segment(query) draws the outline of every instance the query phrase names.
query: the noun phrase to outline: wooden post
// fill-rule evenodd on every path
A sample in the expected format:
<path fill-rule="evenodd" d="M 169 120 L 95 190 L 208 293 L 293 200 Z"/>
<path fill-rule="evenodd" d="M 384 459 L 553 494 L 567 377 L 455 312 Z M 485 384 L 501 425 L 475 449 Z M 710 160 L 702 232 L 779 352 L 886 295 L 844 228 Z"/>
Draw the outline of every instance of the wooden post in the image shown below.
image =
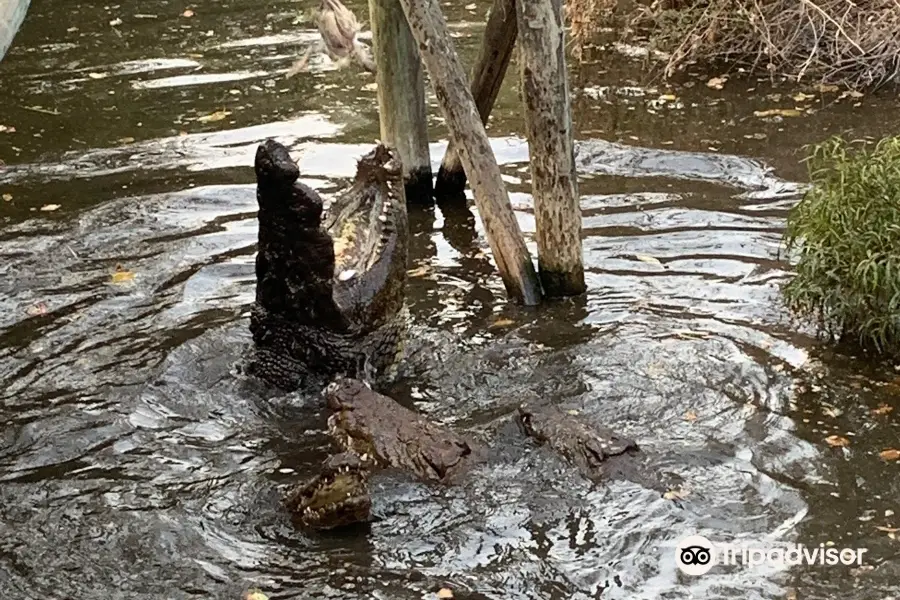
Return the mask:
<path fill-rule="evenodd" d="M 526 128 L 528 140 L 541 282 L 547 296 L 571 296 L 585 292 L 581 231 L 581 218 L 575 166 L 567 67 L 565 59 L 565 34 L 560 0 L 516 0 L 522 65 L 521 76 L 526 108 Z"/>
<path fill-rule="evenodd" d="M 515 44 L 517 33 L 517 26 L 515 0 L 494 0 L 484 32 L 481 48 L 473 70 L 471 89 L 482 123 L 486 125 L 497 96 L 502 85 Z M 444 200 L 460 197 L 466 185 L 466 175 L 453 142 L 450 141 L 438 173 L 435 188 L 435 195 Z"/>
<path fill-rule="evenodd" d="M 381 138 L 384 143 L 397 149 L 401 157 L 407 203 L 432 205 L 432 174 L 428 140 L 424 77 L 418 50 L 398 0 L 369 0 L 370 21 L 373 34 L 373 53 L 377 68 L 377 95 L 379 107 Z"/>
<path fill-rule="evenodd" d="M 539 304 L 541 300 L 541 288 L 529 253 L 525 245 L 485 129 L 479 117 L 473 96 L 467 85 L 465 73 L 452 43 L 446 23 L 437 0 L 400 0 L 429 75 L 436 96 L 470 182 L 491 249 L 507 291 L 511 297 L 529 305 Z"/>

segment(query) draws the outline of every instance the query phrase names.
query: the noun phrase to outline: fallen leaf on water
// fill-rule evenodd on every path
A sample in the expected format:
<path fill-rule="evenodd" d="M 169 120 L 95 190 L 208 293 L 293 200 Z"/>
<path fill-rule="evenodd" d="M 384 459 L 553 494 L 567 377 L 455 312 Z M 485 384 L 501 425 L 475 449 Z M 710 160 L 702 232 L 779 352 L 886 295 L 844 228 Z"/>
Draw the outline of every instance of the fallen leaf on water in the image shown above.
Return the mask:
<path fill-rule="evenodd" d="M 362 86 L 361 89 L 363 91 L 376 91 L 377 89 L 377 84 L 376 82 L 372 82 Z"/>
<path fill-rule="evenodd" d="M 692 410 L 690 410 L 686 412 L 683 419 L 689 422 L 693 422 L 697 420 L 698 418 L 697 414 Z"/>
<path fill-rule="evenodd" d="M 676 96 L 672 94 L 664 94 L 666 95 L 661 95 L 659 99 L 662 101 L 673 102 L 677 100 Z"/>
<path fill-rule="evenodd" d="M 492 323 L 487 329 L 490 330 L 498 329 L 510 326 L 514 324 L 514 320 L 503 318 L 501 318 Z"/>
<path fill-rule="evenodd" d="M 477 4 L 476 3 L 472 3 L 467 5 L 464 7 L 468 10 L 473 11 L 477 8 Z"/>
<path fill-rule="evenodd" d="M 3 201 L 8 202 L 12 201 L 13 197 L 12 194 L 6 193 L 2 195 L 2 197 Z"/>
<path fill-rule="evenodd" d="M 91 72 L 87 74 L 90 79 L 102 79 L 106 77 L 106 75 L 101 73 Z"/>
<path fill-rule="evenodd" d="M 448 600 L 454 598 L 453 591 L 448 588 L 441 588 L 437 593 L 437 598 L 444 600 Z"/>
<path fill-rule="evenodd" d="M 855 90 L 846 90 L 839 95 L 839 99 L 843 99 L 848 97 L 855 98 L 860 98 L 864 96 L 864 94 Z"/>
<path fill-rule="evenodd" d="M 814 89 L 820 93 L 833 93 L 839 90 L 838 86 L 829 84 L 823 84 L 821 83 L 816 85 Z"/>
<path fill-rule="evenodd" d="M 46 204 L 48 205 L 44 205 L 39 209 L 43 212 L 50 212 L 58 210 L 62 206 L 58 204 Z"/>
<path fill-rule="evenodd" d="M 658 259 L 652 256 L 643 254 L 635 254 L 635 258 L 640 261 L 650 264 L 654 264 L 662 267 L 663 265 Z"/>
<path fill-rule="evenodd" d="M 268 598 L 261 590 L 257 589 L 249 589 L 242 594 L 242 600 L 268 600 Z"/>
<path fill-rule="evenodd" d="M 130 137 L 124 137 L 117 140 L 120 144 L 129 144 L 134 142 L 136 138 Z"/>
<path fill-rule="evenodd" d="M 870 572 L 874 570 L 874 565 L 868 565 L 864 564 L 856 568 L 850 569 L 850 573 L 855 577 L 859 577 Z"/>
<path fill-rule="evenodd" d="M 224 120 L 228 116 L 232 114 L 230 111 L 224 110 L 220 110 L 197 118 L 196 121 L 203 123 L 207 123 L 219 121 Z"/>
<path fill-rule="evenodd" d="M 900 450 L 894 449 L 885 449 L 878 454 L 883 459 L 889 461 L 894 461 L 900 459 Z"/>
<path fill-rule="evenodd" d="M 0 125 L 0 133 L 15 133 L 16 131 L 15 127 L 3 125 Z"/>
<path fill-rule="evenodd" d="M 828 406 L 823 406 L 822 412 L 824 415 L 832 418 L 836 418 L 843 414 L 842 410 L 834 407 Z"/>
<path fill-rule="evenodd" d="M 893 411 L 893 407 L 885 403 L 881 403 L 878 407 L 872 410 L 873 413 L 879 415 L 884 415 L 889 413 Z"/>
<path fill-rule="evenodd" d="M 802 115 L 802 111 L 795 109 L 768 109 L 770 110 L 754 111 L 754 116 L 761 118 L 776 116 L 789 117 L 796 117 Z"/>
<path fill-rule="evenodd" d="M 848 439 L 844 437 L 836 435 L 832 435 L 825 439 L 826 443 L 833 447 L 847 447 L 850 443 Z"/>
<path fill-rule="evenodd" d="M 710 336 L 710 334 L 706 332 L 688 330 L 676 330 L 672 333 L 678 338 L 687 340 L 700 339 L 708 339 Z"/>
<path fill-rule="evenodd" d="M 682 500 L 686 498 L 689 494 L 688 490 L 680 489 L 675 490 L 669 490 L 663 494 L 664 499 L 669 500 Z"/>
<path fill-rule="evenodd" d="M 30 316 L 38 316 L 46 314 L 48 311 L 47 305 L 43 302 L 40 302 L 28 307 L 25 312 Z"/>
<path fill-rule="evenodd" d="M 116 271 L 112 275 L 111 279 L 112 283 L 117 284 L 133 281 L 134 277 L 134 273 L 126 269 L 120 265 L 116 265 Z"/>
<path fill-rule="evenodd" d="M 728 77 L 714 77 L 708 80 L 706 84 L 708 88 L 714 89 L 721 90 L 726 82 Z"/>
<path fill-rule="evenodd" d="M 189 18 L 194 16 L 195 12 L 187 8 L 182 14 L 183 17 Z"/>
<path fill-rule="evenodd" d="M 109 25 L 114 27 L 122 24 L 122 20 L 121 18 L 117 18 L 112 20 L 109 22 Z"/>
<path fill-rule="evenodd" d="M 875 526 L 875 529 L 881 531 L 889 533 L 895 533 L 899 531 L 900 531 L 900 528 L 895 528 L 883 526 Z"/>
<path fill-rule="evenodd" d="M 814 99 L 816 97 L 813 95 L 806 94 L 802 92 L 799 92 L 791 98 L 797 102 L 802 102 Z"/>
<path fill-rule="evenodd" d="M 571 410 L 567 410 L 567 414 L 574 416 L 576 416 L 580 414 L 580 413 L 581 412 L 576 409 L 569 409 Z"/>
<path fill-rule="evenodd" d="M 414 269 L 407 271 L 408 277 L 421 277 L 427 275 L 430 271 L 429 265 L 424 265 Z"/>

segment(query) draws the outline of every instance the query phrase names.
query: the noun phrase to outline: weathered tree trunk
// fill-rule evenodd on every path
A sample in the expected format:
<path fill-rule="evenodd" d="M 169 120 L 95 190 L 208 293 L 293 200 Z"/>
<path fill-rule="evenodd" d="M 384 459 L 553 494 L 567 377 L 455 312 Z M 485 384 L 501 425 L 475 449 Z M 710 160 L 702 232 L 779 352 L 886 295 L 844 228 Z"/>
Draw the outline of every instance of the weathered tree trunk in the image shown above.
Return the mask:
<path fill-rule="evenodd" d="M 532 306 L 541 302 L 541 290 L 530 255 L 525 245 L 485 129 L 478 115 L 474 99 L 467 85 L 464 71 L 451 40 L 446 23 L 437 0 L 400 0 L 431 80 L 432 85 L 470 182 L 491 249 L 508 293 L 513 298 Z"/>
<path fill-rule="evenodd" d="M 517 26 L 515 0 L 494 0 L 485 30 L 479 55 L 473 69 L 471 89 L 482 123 L 486 126 L 491 111 L 503 82 L 514 47 L 517 35 Z M 438 173 L 435 188 L 435 194 L 442 199 L 459 198 L 465 188 L 466 175 L 453 142 L 450 141 Z"/>
<path fill-rule="evenodd" d="M 585 289 L 581 234 L 581 217 L 573 148 L 572 123 L 565 53 L 565 34 L 560 0 L 516 0 L 522 68 L 521 73 L 526 109 L 526 128 L 528 137 L 537 239 L 539 272 L 545 293 L 549 296 L 568 296 L 582 294 Z"/>
<path fill-rule="evenodd" d="M 373 51 L 377 69 L 376 79 L 382 142 L 396 148 L 403 163 L 403 172 L 407 202 L 419 204 L 432 204 L 432 175 L 428 141 L 424 78 L 418 51 L 401 6 L 397 0 L 369 0 L 370 17 L 373 36 Z"/>

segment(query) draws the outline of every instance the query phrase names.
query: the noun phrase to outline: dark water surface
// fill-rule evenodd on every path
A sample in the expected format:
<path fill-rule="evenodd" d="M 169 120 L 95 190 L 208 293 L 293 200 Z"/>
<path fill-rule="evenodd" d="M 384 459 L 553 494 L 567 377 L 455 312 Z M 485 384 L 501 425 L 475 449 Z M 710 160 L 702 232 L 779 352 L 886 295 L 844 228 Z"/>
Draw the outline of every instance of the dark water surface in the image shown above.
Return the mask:
<path fill-rule="evenodd" d="M 467 227 L 468 215 L 417 210 L 411 215 L 413 271 L 409 294 L 419 349 L 394 392 L 437 420 L 467 429 L 492 445 L 491 457 L 457 487 L 427 486 L 389 472 L 375 476 L 374 508 L 380 519 L 369 527 L 334 535 L 308 535 L 293 528 L 277 502 L 283 487 L 311 473 L 330 449 L 317 396 L 282 395 L 240 378 L 233 370 L 248 346 L 247 314 L 253 295 L 256 224 L 252 164 L 256 144 L 272 135 L 292 148 L 307 182 L 328 192 L 352 176 L 355 159 L 379 136 L 372 76 L 314 61 L 312 72 L 286 81 L 282 75 L 316 35 L 307 22 L 294 22 L 307 3 L 112 4 L 35 0 L 13 48 L 0 66 L 0 582 L 6 595 L 17 598 L 236 598 L 249 585 L 261 586 L 272 598 L 421 598 L 448 584 L 460 598 L 898 598 L 898 464 L 878 457 L 882 450 L 899 447 L 897 410 L 900 389 L 893 366 L 827 353 L 808 330 L 793 324 L 778 302 L 788 266 L 777 253 L 785 213 L 795 201 L 804 173 L 798 148 L 837 131 L 865 137 L 894 133 L 900 110 L 892 98 L 838 98 L 806 89 L 731 79 L 721 92 L 703 84 L 712 73 L 687 77 L 669 88 L 620 55 L 601 55 L 574 75 L 585 248 L 590 290 L 585 299 L 548 304 L 535 312 L 507 306 L 484 237 Z M 635 438 L 645 451 L 640 467 L 658 479 L 658 488 L 626 480 L 593 487 L 548 451 L 531 446 L 509 422 L 518 401 L 536 395 Z M 864 567 L 722 568 L 695 579 L 680 575 L 674 565 L 674 543 L 693 533 L 758 546 L 776 541 L 868 548 Z M 534 233 L 520 103 L 511 77 L 499 101 L 490 131 L 524 231 Z M 446 6 L 464 56 L 471 61 L 487 4 Z M 771 122 L 752 115 L 756 109 L 809 107 L 812 113 Z M 442 122 L 432 102 L 435 161 L 442 156 Z M 135 278 L 111 283 L 118 264 Z M 828 436 L 847 438 L 847 447 L 830 447 Z M 791 99 L 801 89 L 816 98 Z"/>

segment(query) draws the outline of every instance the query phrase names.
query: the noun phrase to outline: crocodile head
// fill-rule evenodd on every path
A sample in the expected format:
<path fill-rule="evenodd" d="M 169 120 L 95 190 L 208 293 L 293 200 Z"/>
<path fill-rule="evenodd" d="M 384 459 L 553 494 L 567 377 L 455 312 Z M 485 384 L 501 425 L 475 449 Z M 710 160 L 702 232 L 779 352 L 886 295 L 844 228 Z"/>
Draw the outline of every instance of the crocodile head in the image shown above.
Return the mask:
<path fill-rule="evenodd" d="M 368 467 L 355 454 L 344 452 L 330 457 L 323 462 L 321 473 L 292 490 L 285 498 L 285 503 L 302 525 L 318 529 L 332 529 L 370 520 L 371 501 L 368 490 Z"/>
<path fill-rule="evenodd" d="M 363 381 L 345 378 L 337 378 L 323 390 L 326 405 L 332 412 L 328 419 L 328 432 L 342 448 L 355 454 L 365 461 L 371 461 L 380 466 L 404 469 L 424 480 L 449 481 L 465 470 L 480 454 L 478 446 L 466 436 L 461 435 L 448 428 L 432 422 L 389 397 L 376 392 Z"/>
<path fill-rule="evenodd" d="M 375 376 L 390 369 L 398 360 L 405 326 L 405 291 L 408 236 L 406 206 L 399 159 L 394 151 L 380 144 L 358 162 L 355 180 L 326 207 L 318 193 L 298 181 L 299 169 L 284 146 L 270 139 L 258 147 L 255 164 L 259 210 L 259 245 L 256 263 L 257 291 L 251 318 L 251 329 L 258 354 L 250 371 L 284 388 L 297 388 L 304 372 L 357 375 L 362 368 Z"/>

